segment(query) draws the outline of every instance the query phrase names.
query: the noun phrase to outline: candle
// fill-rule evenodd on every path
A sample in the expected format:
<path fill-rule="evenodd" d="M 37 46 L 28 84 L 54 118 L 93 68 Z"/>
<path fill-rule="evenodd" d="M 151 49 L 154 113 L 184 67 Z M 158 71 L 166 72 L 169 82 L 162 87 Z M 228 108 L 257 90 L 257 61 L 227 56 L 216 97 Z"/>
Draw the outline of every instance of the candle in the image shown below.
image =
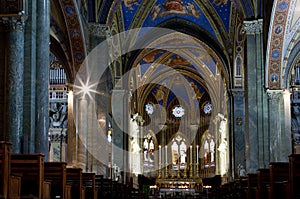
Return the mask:
<path fill-rule="evenodd" d="M 167 154 L 167 144 L 165 147 L 165 160 L 167 166 L 168 157 Z"/>
<path fill-rule="evenodd" d="M 192 146 L 190 146 L 190 163 L 192 163 Z"/>
<path fill-rule="evenodd" d="M 162 160 L 161 153 L 161 145 L 159 145 L 159 168 L 161 165 Z"/>
<path fill-rule="evenodd" d="M 196 151 L 197 157 L 197 162 L 198 164 L 199 154 L 199 150 L 198 152 L 199 145 L 197 145 L 197 153 Z"/>

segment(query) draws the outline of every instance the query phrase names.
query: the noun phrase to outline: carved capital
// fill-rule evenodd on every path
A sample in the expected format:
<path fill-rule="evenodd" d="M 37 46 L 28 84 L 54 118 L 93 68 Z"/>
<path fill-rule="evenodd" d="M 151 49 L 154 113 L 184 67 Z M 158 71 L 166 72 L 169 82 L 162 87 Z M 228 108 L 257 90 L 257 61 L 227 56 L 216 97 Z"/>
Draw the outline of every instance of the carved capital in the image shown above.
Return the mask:
<path fill-rule="evenodd" d="M 272 101 L 277 101 L 282 97 L 283 93 L 283 91 L 281 90 L 267 90 L 267 95 L 269 100 Z"/>
<path fill-rule="evenodd" d="M 244 92 L 245 94 L 244 90 L 238 89 L 232 89 L 231 92 L 233 97 L 244 97 Z"/>
<path fill-rule="evenodd" d="M 7 26 L 7 31 L 12 31 L 23 32 L 24 30 L 25 24 L 25 20 L 26 22 L 27 16 L 23 13 L 25 12 L 21 12 L 17 15 L 16 15 L 8 16 L 10 15 L 5 16 L 1 16 L 0 14 L 0 23 L 2 23 Z"/>
<path fill-rule="evenodd" d="M 247 34 L 252 34 L 261 33 L 263 30 L 263 20 L 261 19 L 257 19 L 259 20 L 245 21 L 244 22 L 243 31 Z"/>
<path fill-rule="evenodd" d="M 91 33 L 97 36 L 102 37 L 108 37 L 112 34 L 110 34 L 109 26 L 105 25 L 106 24 L 90 23 L 89 25 L 89 29 L 90 33 Z"/>

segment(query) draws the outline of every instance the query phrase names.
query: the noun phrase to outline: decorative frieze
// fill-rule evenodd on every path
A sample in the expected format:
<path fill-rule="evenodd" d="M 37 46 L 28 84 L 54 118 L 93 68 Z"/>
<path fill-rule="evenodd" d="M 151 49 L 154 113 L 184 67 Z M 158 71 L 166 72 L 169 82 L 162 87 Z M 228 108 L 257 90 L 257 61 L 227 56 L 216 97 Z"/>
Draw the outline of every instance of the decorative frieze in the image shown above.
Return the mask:
<path fill-rule="evenodd" d="M 244 24 L 243 29 L 245 33 L 246 31 L 246 34 L 252 34 L 261 33 L 263 30 L 263 20 L 261 19 L 257 19 L 259 20 L 245 21 L 244 20 Z"/>

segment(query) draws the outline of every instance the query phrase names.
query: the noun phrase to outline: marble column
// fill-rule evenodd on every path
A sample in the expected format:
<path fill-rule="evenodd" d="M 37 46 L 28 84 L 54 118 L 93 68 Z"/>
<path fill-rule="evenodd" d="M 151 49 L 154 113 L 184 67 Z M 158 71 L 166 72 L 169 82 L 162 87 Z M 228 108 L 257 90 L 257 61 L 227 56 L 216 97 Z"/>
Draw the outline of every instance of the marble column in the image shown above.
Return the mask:
<path fill-rule="evenodd" d="M 77 122 L 78 127 L 78 131 L 77 138 L 78 142 L 77 167 L 82 168 L 83 172 L 87 170 L 87 147 L 86 149 L 87 144 L 88 124 L 88 104 L 87 95 L 85 94 L 81 94 L 83 95 L 79 97 L 78 102 L 78 112 L 77 110 L 78 118 L 78 124 Z"/>
<path fill-rule="evenodd" d="M 269 99 L 269 126 L 270 124 L 269 135 L 270 155 L 270 162 L 279 162 L 281 161 L 282 151 L 281 152 L 282 144 L 281 146 L 282 138 L 281 140 L 282 134 L 281 118 L 280 113 L 280 102 L 282 99 L 282 90 L 268 90 L 267 92 Z"/>
<path fill-rule="evenodd" d="M 36 52 L 36 60 L 37 64 L 36 69 L 36 109 L 35 144 L 35 152 L 45 154 L 45 161 L 48 161 L 49 149 L 48 133 L 49 131 L 49 64 L 50 66 L 49 57 L 50 51 L 49 46 L 50 24 L 50 0 L 37 0 L 37 20 Z"/>
<path fill-rule="evenodd" d="M 67 137 L 67 161 L 68 165 L 76 167 L 77 157 L 77 144 L 76 132 L 75 119 L 73 109 L 74 111 L 74 103 L 73 105 L 74 99 L 73 99 L 74 97 L 73 92 L 70 87 L 68 93 L 68 118 Z"/>
<path fill-rule="evenodd" d="M 256 173 L 256 171 L 260 166 L 260 162 L 262 162 L 263 152 L 263 148 L 262 143 L 264 132 L 264 124 L 263 105 L 264 89 L 262 85 L 264 84 L 264 75 L 263 52 L 263 43 L 262 39 L 263 31 L 263 19 L 257 19 L 259 20 L 244 21 L 244 26 L 243 28 L 246 34 L 246 53 L 247 61 L 245 69 L 246 69 L 246 75 L 245 79 L 247 87 L 245 89 L 245 113 L 248 117 L 245 118 L 245 133 L 246 135 L 245 140 L 246 158 L 247 156 L 246 168 L 248 173 Z"/>
<path fill-rule="evenodd" d="M 24 64 L 24 16 L 18 17 L 2 17 L 3 23 L 7 24 L 8 36 L 9 34 L 7 49 L 8 53 L 7 60 L 7 109 L 7 118 L 6 116 L 7 124 L 8 141 L 12 142 L 12 153 L 22 153 L 23 139 L 23 100 Z"/>
<path fill-rule="evenodd" d="M 233 126 L 234 146 L 233 155 L 235 172 L 237 172 L 237 169 L 239 164 L 244 166 L 244 169 L 246 164 L 246 159 L 245 154 L 246 156 L 245 141 L 245 129 L 244 131 L 245 125 L 245 116 L 244 118 L 245 112 L 245 105 L 244 90 L 240 89 L 232 89 L 231 91 L 233 98 L 233 121 L 234 119 Z"/>
<path fill-rule="evenodd" d="M 288 156 L 292 154 L 292 141 L 291 122 L 291 94 L 289 90 L 285 90 L 284 92 L 283 90 L 284 116 L 284 127 L 282 136 L 283 142 L 281 150 L 283 154 L 284 161 L 288 161 Z"/>
<path fill-rule="evenodd" d="M 24 153 L 35 153 L 35 126 L 36 122 L 35 117 L 36 109 L 35 105 L 36 89 L 36 41 L 36 2 L 37 1 L 33 0 L 28 2 L 28 17 L 26 21 L 25 31 L 24 62 L 25 65 L 24 70 L 24 129 Z"/>
<path fill-rule="evenodd" d="M 115 88 L 112 92 L 112 102 L 111 106 L 113 110 L 112 111 L 112 115 L 113 119 L 112 128 L 114 129 L 114 133 L 112 137 L 112 145 L 113 155 L 112 153 L 113 158 L 112 162 L 118 166 L 122 171 L 124 168 L 128 168 L 127 161 L 129 157 L 128 156 L 126 150 L 124 150 L 125 144 L 125 139 L 127 143 L 128 138 L 129 140 L 128 133 L 128 126 L 129 117 L 127 97 L 127 91 L 121 88 Z"/>
<path fill-rule="evenodd" d="M 199 125 L 197 124 L 192 124 L 188 127 L 190 127 L 190 134 L 191 132 L 190 139 L 193 139 L 188 143 L 192 144 L 192 161 L 193 159 L 190 169 L 193 171 L 194 177 L 199 177 L 199 162 L 200 164 L 199 155 L 198 157 L 198 161 L 197 159 L 196 154 L 197 156 L 197 145 L 199 145 L 200 144 L 196 142 L 201 139 L 198 139 L 198 131 Z M 199 151 L 198 154 L 200 154 Z M 198 165 L 197 163 L 198 162 Z"/>
<path fill-rule="evenodd" d="M 107 25 L 103 24 L 93 23 L 89 23 L 89 30 L 90 34 L 89 35 L 88 46 L 88 50 L 89 52 L 93 50 L 94 48 L 108 37 L 110 36 L 109 27 Z"/>

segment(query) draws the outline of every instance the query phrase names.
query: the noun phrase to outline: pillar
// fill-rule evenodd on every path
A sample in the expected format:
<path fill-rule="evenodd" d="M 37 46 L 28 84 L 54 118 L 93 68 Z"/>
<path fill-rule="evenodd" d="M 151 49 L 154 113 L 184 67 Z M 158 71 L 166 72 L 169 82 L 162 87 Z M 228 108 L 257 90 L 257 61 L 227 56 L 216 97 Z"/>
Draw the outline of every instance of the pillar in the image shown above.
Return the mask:
<path fill-rule="evenodd" d="M 233 141 L 234 139 L 233 145 L 234 143 L 233 149 L 234 147 L 233 153 L 234 159 L 233 157 L 234 162 L 234 166 L 236 173 L 239 164 L 244 166 L 245 168 L 246 163 L 246 159 L 245 154 L 246 156 L 245 141 L 245 129 L 244 131 L 245 125 L 245 116 L 244 118 L 245 112 L 245 105 L 244 90 L 240 89 L 234 89 L 230 92 L 232 93 L 233 101 L 233 130 L 233 137 L 234 135 Z"/>
<path fill-rule="evenodd" d="M 78 142 L 77 144 L 78 150 L 77 155 L 78 153 L 77 162 L 77 167 L 81 168 L 84 171 L 88 170 L 87 169 L 87 147 L 86 149 L 87 144 L 88 124 L 88 103 L 87 96 L 86 94 L 82 94 L 82 96 L 79 96 L 78 103 L 78 109 L 77 113 L 78 117 L 78 121 L 77 126 L 78 124 L 77 141 Z"/>
<path fill-rule="evenodd" d="M 73 101 L 74 103 L 74 97 L 73 93 L 72 88 L 69 88 L 68 95 L 68 118 L 67 137 L 67 164 L 75 167 L 77 162 L 77 143 L 76 132 L 75 119 L 73 109 L 74 111 L 74 106 Z"/>
<path fill-rule="evenodd" d="M 49 47 L 50 23 L 50 0 L 37 0 L 37 14 L 36 49 L 36 60 L 37 64 L 36 69 L 36 115 L 35 138 L 35 152 L 45 154 L 45 160 L 48 161 L 49 149 L 48 133 L 49 131 L 49 69 L 49 56 L 50 52 Z"/>
<path fill-rule="evenodd" d="M 282 137 L 283 135 L 283 142 L 282 146 L 283 146 L 280 150 L 282 151 L 284 159 L 284 161 L 288 161 L 288 156 L 292 154 L 292 142 L 291 123 L 291 94 L 289 90 L 284 90 L 283 93 L 283 103 L 284 117 L 283 115 L 284 121 L 284 127 Z"/>
<path fill-rule="evenodd" d="M 267 98 L 264 94 L 264 76 L 263 43 L 263 19 L 257 19 L 259 20 L 244 21 L 244 26 L 243 28 L 246 34 L 246 57 L 247 62 L 245 68 L 245 85 L 247 85 L 245 92 L 245 115 L 249 117 L 245 117 L 245 136 L 246 164 L 246 168 L 248 173 L 255 173 L 258 168 L 263 166 L 265 161 L 264 153 L 264 140 L 266 132 L 265 129 L 265 119 L 266 117 L 264 107 L 264 98 Z"/>
<path fill-rule="evenodd" d="M 196 146 L 200 144 L 196 142 L 199 140 L 201 140 L 202 139 L 198 139 L 198 128 L 199 128 L 198 124 L 191 124 L 190 127 L 190 131 L 191 135 L 190 138 L 194 138 L 194 140 L 190 140 L 190 142 L 188 143 L 192 144 L 192 162 L 190 164 L 190 171 L 192 171 L 194 178 L 197 177 L 199 177 L 199 172 L 200 166 L 199 154 L 197 160 L 197 148 L 199 151 L 199 147 Z M 200 154 L 199 152 L 198 150 L 198 155 L 199 153 Z"/>
<path fill-rule="evenodd" d="M 35 126 L 36 122 L 35 117 L 36 109 L 35 105 L 36 91 L 36 59 L 36 18 L 37 20 L 36 13 L 36 8 L 37 4 L 36 0 L 31 0 L 33 1 L 28 1 L 28 15 L 27 22 L 25 28 L 25 43 L 24 50 L 25 48 L 24 63 L 25 64 L 24 71 L 24 129 L 24 153 L 35 153 Z"/>
<path fill-rule="evenodd" d="M 7 91 L 7 106 L 6 110 L 7 116 L 6 115 L 7 127 L 6 129 L 7 133 L 7 138 L 12 144 L 12 153 L 19 153 L 23 152 L 22 145 L 23 147 L 23 101 L 24 63 L 24 16 L 20 16 L 16 17 L 2 17 L 3 22 L 7 25 L 8 30 L 7 59 L 7 85 L 6 83 Z"/>
<path fill-rule="evenodd" d="M 270 162 L 288 162 L 288 155 L 292 154 L 291 137 L 291 124 L 290 101 L 290 95 L 289 91 L 275 90 L 268 90 L 267 92 L 269 99 L 269 134 L 270 138 L 269 142 L 270 146 Z"/>
<path fill-rule="evenodd" d="M 270 162 L 277 162 L 281 161 L 281 157 L 282 151 L 280 150 L 282 146 L 281 145 L 281 136 L 282 132 L 281 129 L 280 108 L 280 102 L 282 99 L 282 91 L 280 90 L 268 90 L 267 95 L 268 93 L 269 101 L 269 123 L 270 127 L 269 132 L 270 158 Z"/>

